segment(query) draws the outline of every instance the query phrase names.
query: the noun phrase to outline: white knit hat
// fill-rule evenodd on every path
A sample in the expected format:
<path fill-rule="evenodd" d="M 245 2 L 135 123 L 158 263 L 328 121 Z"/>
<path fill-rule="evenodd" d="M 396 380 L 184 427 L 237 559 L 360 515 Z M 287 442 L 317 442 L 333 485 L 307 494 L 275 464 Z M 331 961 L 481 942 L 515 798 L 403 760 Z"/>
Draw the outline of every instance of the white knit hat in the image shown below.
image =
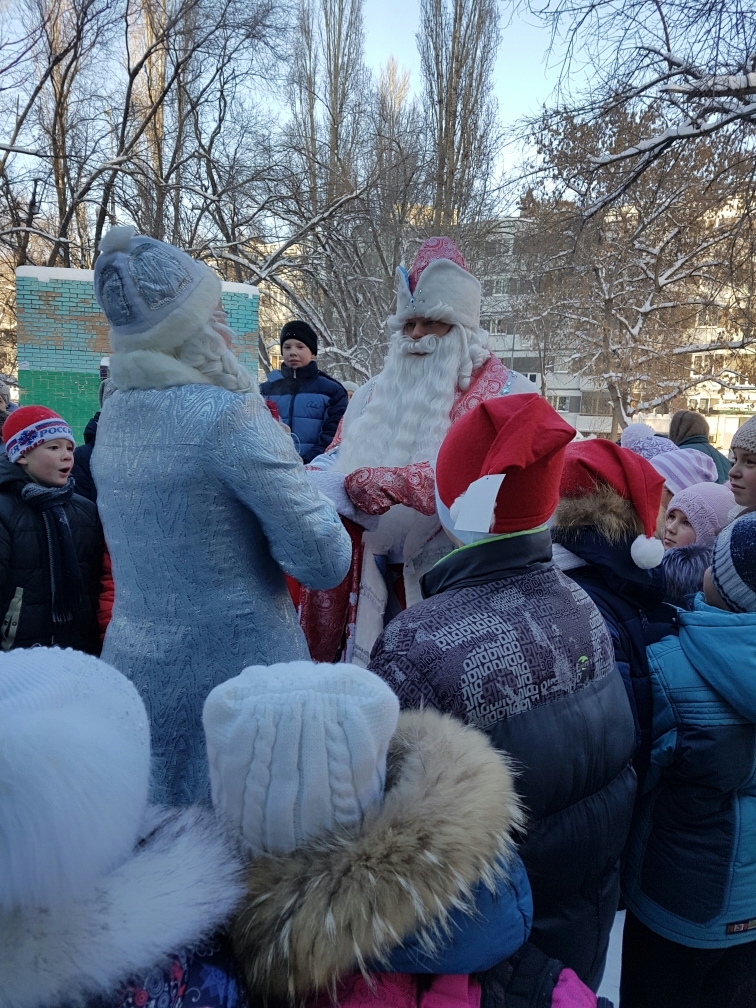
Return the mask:
<path fill-rule="evenodd" d="M 347 663 L 334 665 L 298 661 L 270 666 L 252 666 L 210 691 L 203 713 L 214 807 L 231 832 L 250 854 L 291 852 L 309 838 L 316 838 L 338 827 L 354 827 L 383 800 L 388 744 L 396 729 L 400 704 L 391 690 L 377 675 Z"/>
<path fill-rule="evenodd" d="M 731 448 L 739 448 L 756 454 L 756 417 L 752 417 L 739 428 L 732 439 Z"/>
<path fill-rule="evenodd" d="M 0 654 L 0 908 L 49 907 L 59 903 L 85 898 L 97 880 L 127 859 L 134 846 L 147 802 L 149 779 L 149 725 L 143 702 L 134 686 L 119 672 L 94 657 L 71 650 L 37 648 Z"/>

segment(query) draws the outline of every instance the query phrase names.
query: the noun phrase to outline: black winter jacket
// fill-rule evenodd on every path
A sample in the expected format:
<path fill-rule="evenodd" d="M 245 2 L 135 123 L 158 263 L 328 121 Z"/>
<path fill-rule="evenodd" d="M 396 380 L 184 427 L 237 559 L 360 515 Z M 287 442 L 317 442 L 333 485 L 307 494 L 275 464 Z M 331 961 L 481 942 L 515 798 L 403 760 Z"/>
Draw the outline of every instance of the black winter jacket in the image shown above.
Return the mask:
<path fill-rule="evenodd" d="M 95 502 L 97 498 L 97 490 L 90 470 L 91 457 L 96 441 L 97 428 L 100 414 L 99 410 L 87 424 L 84 431 L 84 439 L 85 443 L 74 450 L 74 465 L 71 474 L 75 481 L 75 489 L 77 494 Z"/>
<path fill-rule="evenodd" d="M 369 668 L 383 678 L 398 695 L 402 708 L 432 707 L 462 719 L 486 732 L 494 745 L 511 756 L 518 772 L 517 785 L 529 817 L 528 830 L 519 847 L 530 880 L 535 903 L 531 939 L 543 952 L 575 970 L 584 982 L 595 988 L 600 981 L 619 894 L 619 859 L 628 833 L 635 794 L 635 775 L 629 763 L 635 742 L 633 718 L 604 623 L 593 602 L 553 565 L 548 531 L 498 538 L 458 549 L 441 560 L 423 579 L 425 598 L 390 621 L 375 646 Z"/>
<path fill-rule="evenodd" d="M 35 645 L 68 647 L 99 655 L 100 645 L 96 619 L 104 543 L 96 505 L 75 493 L 65 507 L 78 558 L 87 604 L 84 614 L 68 624 L 56 626 L 53 621 L 48 549 L 43 516 L 24 503 L 20 490 L 30 480 L 23 468 L 11 462 L 4 453 L 0 455 L 0 649 L 27 648 Z"/>
<path fill-rule="evenodd" d="M 278 409 L 281 421 L 289 426 L 297 449 L 304 462 L 308 463 L 327 449 L 334 437 L 340 420 L 347 408 L 348 400 L 346 391 L 340 383 L 323 372 L 318 370 L 317 361 L 313 360 L 306 367 L 294 369 L 282 364 L 280 372 L 271 372 L 268 380 L 259 387 L 263 397 L 274 402 Z"/>
<path fill-rule="evenodd" d="M 625 683 L 636 724 L 637 747 L 633 762 L 638 775 L 640 793 L 650 761 L 652 710 L 651 682 L 645 647 L 657 642 L 671 632 L 676 623 L 675 607 L 663 603 L 666 591 L 661 569 L 645 570 L 634 565 L 630 552 L 631 538 L 613 545 L 591 527 L 566 529 L 552 528 L 552 537 L 585 562 L 585 566 L 574 568 L 566 572 L 592 599 L 604 617 L 611 636 L 617 665 Z"/>

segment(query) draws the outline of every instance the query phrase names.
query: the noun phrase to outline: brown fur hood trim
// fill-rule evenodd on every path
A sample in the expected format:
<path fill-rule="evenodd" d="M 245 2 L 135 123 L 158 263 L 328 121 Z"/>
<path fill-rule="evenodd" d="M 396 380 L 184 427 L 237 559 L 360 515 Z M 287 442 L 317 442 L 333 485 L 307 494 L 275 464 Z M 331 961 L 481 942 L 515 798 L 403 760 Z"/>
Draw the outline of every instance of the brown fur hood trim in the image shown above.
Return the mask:
<path fill-rule="evenodd" d="M 233 928 L 235 953 L 253 995 L 299 1000 L 318 990 L 333 990 L 339 978 L 382 959 L 405 938 L 420 931 L 430 944 L 453 908 L 470 908 L 471 889 L 482 880 L 494 889 L 503 858 L 512 852 L 511 830 L 522 825 L 522 814 L 506 758 L 496 751 L 482 733 L 447 716 L 428 710 L 402 713 L 389 752 L 387 789 L 381 810 L 356 833 L 332 833 L 285 856 L 257 858 L 249 864 L 246 877 L 247 894 Z"/>
<path fill-rule="evenodd" d="M 577 498 L 561 498 L 552 520 L 552 536 L 554 540 L 569 545 L 569 530 L 587 527 L 592 527 L 612 544 L 616 544 L 627 538 L 633 539 L 644 534 L 642 523 L 631 501 L 623 497 L 606 484 L 597 483 L 594 492 Z"/>

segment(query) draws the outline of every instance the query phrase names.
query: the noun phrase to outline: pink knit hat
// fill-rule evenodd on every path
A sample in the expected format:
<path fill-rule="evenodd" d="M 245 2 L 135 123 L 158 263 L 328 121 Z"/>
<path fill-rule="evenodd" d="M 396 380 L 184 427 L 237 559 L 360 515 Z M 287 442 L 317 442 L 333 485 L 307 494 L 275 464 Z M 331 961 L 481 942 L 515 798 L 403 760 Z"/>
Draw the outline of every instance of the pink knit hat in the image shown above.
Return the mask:
<path fill-rule="evenodd" d="M 733 494 L 728 486 L 709 482 L 702 482 L 690 486 L 676 494 L 668 504 L 666 514 L 676 509 L 684 513 L 696 533 L 695 542 L 700 545 L 711 545 L 719 532 L 727 523 L 728 513 L 735 503 Z"/>
<path fill-rule="evenodd" d="M 649 459 L 650 463 L 664 478 L 666 488 L 675 495 L 687 488 L 700 483 L 716 483 L 718 475 L 715 463 L 711 457 L 695 449 L 687 448 L 667 452 Z"/>

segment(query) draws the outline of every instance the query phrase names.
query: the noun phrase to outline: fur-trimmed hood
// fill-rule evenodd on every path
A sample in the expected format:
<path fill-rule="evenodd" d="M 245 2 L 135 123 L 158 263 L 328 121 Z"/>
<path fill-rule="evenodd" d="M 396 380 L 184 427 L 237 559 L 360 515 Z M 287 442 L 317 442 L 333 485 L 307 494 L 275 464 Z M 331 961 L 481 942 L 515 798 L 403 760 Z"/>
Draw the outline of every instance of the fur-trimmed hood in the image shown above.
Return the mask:
<path fill-rule="evenodd" d="M 356 833 L 334 833 L 282 857 L 259 857 L 249 864 L 246 876 L 247 892 L 232 930 L 238 963 L 253 994 L 298 1000 L 318 990 L 332 990 L 341 977 L 387 959 L 388 953 L 410 935 L 422 933 L 430 946 L 443 930 L 451 910 L 471 908 L 471 889 L 482 881 L 493 890 L 513 849 L 511 831 L 522 824 L 522 814 L 506 758 L 496 751 L 480 731 L 433 711 L 403 712 L 389 750 L 386 793 L 381 810 Z"/>
<path fill-rule="evenodd" d="M 199 944 L 227 920 L 241 897 L 240 868 L 211 811 L 194 807 L 179 811 L 151 809 L 146 818 L 142 837 L 129 860 L 100 881 L 92 894 L 81 902 L 42 909 L 24 909 L 0 914 L 0 1005 L 4 1008 L 53 1008 L 59 1004 L 78 1005 L 95 996 L 105 996 L 130 977 L 143 974 L 161 963 L 168 954 Z"/>
<path fill-rule="evenodd" d="M 593 493 L 571 498 L 562 497 L 550 522 L 553 531 L 557 529 L 563 530 L 557 540 L 569 546 L 569 531 L 591 527 L 611 544 L 616 544 L 626 539 L 632 539 L 643 534 L 643 526 L 636 510 L 631 501 L 623 497 L 607 484 L 598 483 Z"/>

